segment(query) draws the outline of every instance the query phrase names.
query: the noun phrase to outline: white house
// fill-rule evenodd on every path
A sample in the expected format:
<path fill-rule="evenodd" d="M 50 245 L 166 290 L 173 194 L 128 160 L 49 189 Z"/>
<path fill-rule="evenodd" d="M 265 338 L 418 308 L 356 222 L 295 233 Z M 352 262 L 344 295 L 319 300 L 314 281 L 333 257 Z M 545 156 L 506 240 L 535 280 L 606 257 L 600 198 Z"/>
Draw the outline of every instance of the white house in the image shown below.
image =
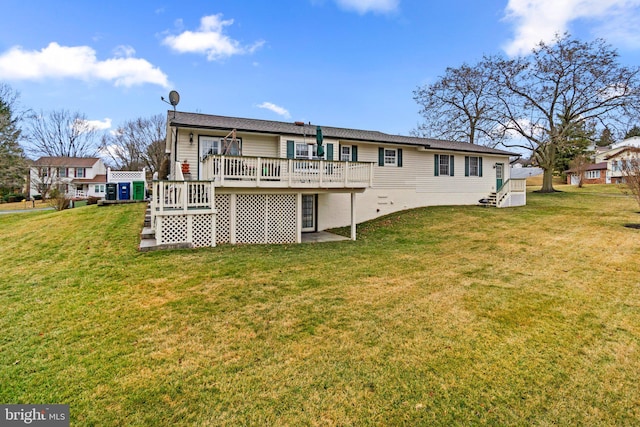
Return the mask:
<path fill-rule="evenodd" d="M 30 188 L 29 193 L 31 197 L 42 194 L 44 188 L 57 188 L 71 198 L 104 197 L 107 179 L 106 168 L 102 160 L 98 158 L 60 157 L 41 157 L 33 163 L 30 169 Z"/>
<path fill-rule="evenodd" d="M 302 233 L 350 225 L 352 240 L 356 237 L 355 224 L 401 210 L 434 205 L 476 205 L 482 198 L 499 207 L 526 205 L 526 179 L 510 179 L 509 157 L 515 154 L 506 151 L 464 143 L 385 134 L 381 132 L 292 123 L 169 111 L 166 149 L 172 165 L 169 181 L 154 181 L 151 211 L 152 225 L 158 245 L 188 243 L 194 246 L 214 246 L 220 243 L 275 243 L 300 242 Z M 323 136 L 320 147 L 316 142 L 319 128 Z"/>

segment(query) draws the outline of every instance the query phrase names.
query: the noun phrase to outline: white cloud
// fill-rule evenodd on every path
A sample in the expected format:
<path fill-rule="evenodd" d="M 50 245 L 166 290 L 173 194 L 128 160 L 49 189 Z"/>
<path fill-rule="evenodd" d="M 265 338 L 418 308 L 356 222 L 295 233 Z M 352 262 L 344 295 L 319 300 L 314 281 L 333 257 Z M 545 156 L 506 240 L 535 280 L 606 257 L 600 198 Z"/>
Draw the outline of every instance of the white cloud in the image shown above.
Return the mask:
<path fill-rule="evenodd" d="M 400 0 L 335 0 L 339 7 L 348 10 L 353 10 L 360 14 L 364 14 L 368 12 L 381 13 L 389 13 L 395 11 L 398 7 Z"/>
<path fill-rule="evenodd" d="M 105 80 L 111 82 L 116 86 L 123 86 L 128 87 L 148 83 L 155 84 L 165 87 L 169 87 L 167 75 L 144 59 L 129 57 L 118 57 L 101 61 L 97 60 L 95 50 L 87 46 L 80 46 L 68 47 L 52 42 L 47 47 L 37 51 L 27 51 L 18 45 L 0 55 L 0 78 L 11 80 L 38 80 L 46 78 L 74 78 L 84 80 Z M 120 47 L 131 53 L 132 48 Z"/>
<path fill-rule="evenodd" d="M 78 120 L 78 126 L 83 129 L 104 130 L 111 128 L 112 124 L 112 120 L 110 118 L 106 118 L 103 120 Z"/>
<path fill-rule="evenodd" d="M 292 117 L 291 116 L 287 109 L 284 108 L 270 102 L 264 102 L 256 106 L 259 108 L 266 109 L 271 111 L 285 118 L 289 119 Z"/>
<path fill-rule="evenodd" d="M 134 56 L 135 54 L 135 50 L 132 46 L 126 45 L 120 45 L 115 48 L 113 52 L 114 56 L 119 57 L 129 58 Z"/>
<path fill-rule="evenodd" d="M 196 31 L 185 31 L 178 35 L 169 35 L 164 38 L 163 43 L 179 53 L 193 53 L 206 54 L 208 60 L 213 61 L 230 57 L 234 55 L 251 54 L 264 45 L 264 41 L 258 41 L 250 45 L 244 46 L 238 41 L 231 38 L 223 32 L 225 28 L 233 24 L 233 19 L 226 20 L 222 20 L 222 14 L 201 17 L 200 28 Z"/>
<path fill-rule="evenodd" d="M 510 0 L 505 10 L 505 20 L 515 23 L 514 38 L 503 48 L 509 56 L 514 56 L 528 53 L 538 43 L 542 40 L 548 42 L 552 40 L 556 33 L 562 34 L 567 30 L 570 23 L 577 20 L 588 20 L 595 23 L 595 33 L 611 42 L 615 41 L 640 47 L 640 38 L 637 33 L 637 21 L 640 16 L 640 0 Z"/>

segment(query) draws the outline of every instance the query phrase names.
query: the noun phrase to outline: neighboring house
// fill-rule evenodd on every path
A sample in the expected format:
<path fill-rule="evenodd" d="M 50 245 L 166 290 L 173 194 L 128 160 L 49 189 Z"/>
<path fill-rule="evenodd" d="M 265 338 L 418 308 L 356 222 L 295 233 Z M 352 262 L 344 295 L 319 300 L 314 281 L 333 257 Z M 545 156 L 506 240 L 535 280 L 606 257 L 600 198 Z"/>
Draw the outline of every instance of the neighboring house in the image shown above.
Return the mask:
<path fill-rule="evenodd" d="M 291 123 L 169 111 L 168 117 L 167 150 L 171 163 L 171 181 L 154 181 L 151 211 L 153 229 L 158 246 L 189 242 L 194 246 L 214 246 L 220 243 L 300 243 L 302 233 L 320 231 L 336 227 L 351 226 L 351 237 L 355 240 L 355 224 L 401 210 L 434 205 L 477 205 L 480 199 L 491 199 L 498 207 L 526 205 L 526 183 L 524 179 L 510 180 L 509 158 L 515 154 L 506 151 L 464 143 L 385 134 L 380 132 L 321 126 L 323 155 L 318 155 L 317 126 L 299 122 Z"/>
<path fill-rule="evenodd" d="M 633 146 L 623 147 L 611 151 L 605 158 L 607 166 L 607 183 L 612 183 L 617 184 L 622 183 L 625 181 L 623 169 L 624 169 L 624 162 L 632 159 L 636 159 L 640 158 L 640 148 Z"/>
<path fill-rule="evenodd" d="M 47 189 L 57 188 L 71 198 L 104 197 L 107 179 L 106 168 L 102 160 L 98 158 L 56 157 L 41 157 L 30 166 L 30 188 L 29 193 L 31 197 L 42 194 Z"/>
<path fill-rule="evenodd" d="M 608 183 L 607 162 L 601 162 L 599 163 L 587 165 L 582 173 L 583 173 L 582 184 L 603 184 Z M 579 172 L 575 169 L 570 169 L 565 172 L 567 179 L 567 185 L 579 185 L 580 181 Z"/>

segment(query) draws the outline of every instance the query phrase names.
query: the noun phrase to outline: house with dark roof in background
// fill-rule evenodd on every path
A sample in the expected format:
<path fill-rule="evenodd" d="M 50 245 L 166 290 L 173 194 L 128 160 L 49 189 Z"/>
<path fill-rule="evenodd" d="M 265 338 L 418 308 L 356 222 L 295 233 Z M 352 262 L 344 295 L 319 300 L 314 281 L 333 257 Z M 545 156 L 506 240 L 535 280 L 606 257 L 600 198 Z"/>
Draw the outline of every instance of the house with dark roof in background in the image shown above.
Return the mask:
<path fill-rule="evenodd" d="M 105 186 L 107 182 L 107 170 L 101 158 L 87 157 L 41 157 L 30 166 L 29 187 L 29 195 L 32 197 L 48 193 L 49 189 L 56 188 L 70 198 L 81 198 L 94 197 L 103 198 L 105 194 Z"/>
<path fill-rule="evenodd" d="M 526 179 L 510 179 L 509 157 L 517 154 L 497 149 L 465 143 L 387 134 L 381 132 L 342 128 L 298 122 L 283 122 L 169 111 L 166 152 L 171 164 L 169 179 L 154 181 L 151 209 L 151 227 L 158 245 L 214 246 L 221 243 L 300 243 L 306 234 L 350 225 L 352 239 L 356 239 L 356 224 L 398 211 L 420 207 L 442 205 L 477 205 L 479 201 L 499 207 L 526 205 Z"/>

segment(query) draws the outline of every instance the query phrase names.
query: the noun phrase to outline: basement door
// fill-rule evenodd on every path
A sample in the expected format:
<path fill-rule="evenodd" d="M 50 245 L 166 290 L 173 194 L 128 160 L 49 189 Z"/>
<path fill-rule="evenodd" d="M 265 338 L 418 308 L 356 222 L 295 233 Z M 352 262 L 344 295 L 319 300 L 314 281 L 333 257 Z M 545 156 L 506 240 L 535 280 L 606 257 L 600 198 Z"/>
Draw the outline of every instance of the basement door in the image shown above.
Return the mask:
<path fill-rule="evenodd" d="M 302 232 L 312 232 L 316 231 L 316 199 L 315 195 L 302 195 Z"/>

